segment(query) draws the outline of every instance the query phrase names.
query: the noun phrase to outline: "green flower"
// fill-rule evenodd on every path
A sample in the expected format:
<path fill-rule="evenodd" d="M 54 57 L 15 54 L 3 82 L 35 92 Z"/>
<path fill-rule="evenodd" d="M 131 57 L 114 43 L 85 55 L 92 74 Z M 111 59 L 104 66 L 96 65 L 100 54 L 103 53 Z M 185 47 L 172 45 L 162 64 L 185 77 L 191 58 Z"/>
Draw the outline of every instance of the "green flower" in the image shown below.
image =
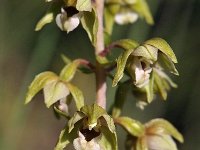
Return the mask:
<path fill-rule="evenodd" d="M 55 148 L 55 150 L 61 150 L 65 148 L 69 143 L 73 144 L 74 148 L 77 150 L 84 150 L 88 149 L 95 150 L 103 150 L 108 149 L 117 150 L 117 141 L 116 137 L 115 126 L 113 121 L 111 117 L 107 114 L 105 110 L 99 106 L 95 104 L 91 105 L 93 106 L 83 106 L 80 110 L 75 113 L 73 117 L 69 120 L 68 125 L 61 133 L 59 139 L 59 140 Z"/>
<path fill-rule="evenodd" d="M 172 138 L 172 137 L 182 143 L 183 141 L 183 137 L 173 125 L 167 121 L 163 119 L 154 119 L 150 121 L 143 125 L 138 121 L 135 120 L 128 117 L 117 117 L 119 118 L 115 118 L 115 123 L 123 127 L 128 133 L 127 139 L 126 142 L 126 149 L 135 150 L 177 150 L 177 147 L 175 142 Z"/>
<path fill-rule="evenodd" d="M 178 76 L 178 72 L 175 67 L 174 63 L 178 63 L 176 57 L 173 51 L 169 45 L 166 41 L 160 38 L 154 38 L 144 42 L 143 44 L 139 45 L 135 41 L 125 40 L 121 40 L 113 44 L 126 50 L 118 57 L 117 62 L 117 69 L 114 78 L 113 82 L 113 86 L 116 86 L 119 81 L 123 76 L 125 68 L 127 72 L 131 78 L 133 83 L 133 92 L 136 97 L 139 101 L 137 105 L 143 109 L 146 104 L 151 102 L 154 98 L 154 94 L 158 94 L 165 100 L 167 97 L 167 91 L 169 91 L 171 87 L 178 87 L 168 76 L 163 70 L 166 70 Z"/>
<path fill-rule="evenodd" d="M 48 71 L 41 73 L 35 77 L 35 78 L 32 82 L 27 93 L 25 102 L 26 104 L 30 102 L 37 93 L 41 90 L 43 90 L 44 96 L 44 101 L 48 109 L 52 105 L 57 104 L 57 108 L 56 105 L 55 105 L 55 109 L 62 112 L 66 115 L 68 115 L 68 107 L 70 95 L 72 96 L 75 102 L 77 110 L 81 110 L 80 109 L 84 104 L 84 98 L 82 92 L 77 87 L 70 83 L 70 82 L 74 76 L 78 66 L 80 65 L 81 61 L 77 60 L 74 60 L 74 61 L 66 65 L 61 71 L 60 75 L 58 75 L 52 72 Z"/>
<path fill-rule="evenodd" d="M 172 139 L 174 138 L 180 142 L 182 143 L 183 142 L 183 138 L 181 134 L 167 121 L 163 119 L 155 119 L 145 124 L 145 131 L 144 135 L 138 137 L 134 137 L 129 135 L 127 139 L 127 148 L 131 149 L 140 150 L 148 150 L 146 149 L 153 150 L 177 150 L 177 147 L 175 141 Z"/>

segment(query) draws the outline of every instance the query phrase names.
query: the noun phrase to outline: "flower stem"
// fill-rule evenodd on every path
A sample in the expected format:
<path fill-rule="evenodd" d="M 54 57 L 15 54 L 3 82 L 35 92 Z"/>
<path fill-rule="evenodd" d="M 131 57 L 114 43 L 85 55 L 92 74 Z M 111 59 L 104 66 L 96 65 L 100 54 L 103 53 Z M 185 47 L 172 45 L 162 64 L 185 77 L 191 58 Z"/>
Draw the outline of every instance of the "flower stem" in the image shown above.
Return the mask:
<path fill-rule="evenodd" d="M 106 108 L 106 91 L 107 87 L 106 82 L 106 75 L 105 70 L 99 62 L 97 60 L 96 65 L 96 92 L 97 90 L 96 100 L 98 105 L 104 108 Z M 98 56 L 104 49 L 104 39 L 103 24 L 103 20 L 104 4 L 104 0 L 96 0 L 95 2 L 97 14 L 98 22 L 97 39 L 95 50 L 96 57 L 100 57 Z"/>

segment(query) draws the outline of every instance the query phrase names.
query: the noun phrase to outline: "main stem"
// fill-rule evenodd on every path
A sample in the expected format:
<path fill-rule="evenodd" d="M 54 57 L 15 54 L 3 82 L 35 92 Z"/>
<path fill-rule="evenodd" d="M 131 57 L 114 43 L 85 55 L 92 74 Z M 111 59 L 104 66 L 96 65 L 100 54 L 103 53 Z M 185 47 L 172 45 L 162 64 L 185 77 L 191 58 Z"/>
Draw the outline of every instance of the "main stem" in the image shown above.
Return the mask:
<path fill-rule="evenodd" d="M 97 60 L 96 65 L 96 93 L 97 91 L 96 100 L 98 105 L 104 108 L 106 108 L 106 91 L 107 87 L 106 82 L 106 77 L 105 70 Z M 95 49 L 96 56 L 99 57 L 101 56 L 97 56 L 104 50 L 104 39 L 103 24 L 103 20 L 104 4 L 104 0 L 97 0 L 95 1 L 97 14 L 98 22 L 97 40 L 97 41 Z"/>

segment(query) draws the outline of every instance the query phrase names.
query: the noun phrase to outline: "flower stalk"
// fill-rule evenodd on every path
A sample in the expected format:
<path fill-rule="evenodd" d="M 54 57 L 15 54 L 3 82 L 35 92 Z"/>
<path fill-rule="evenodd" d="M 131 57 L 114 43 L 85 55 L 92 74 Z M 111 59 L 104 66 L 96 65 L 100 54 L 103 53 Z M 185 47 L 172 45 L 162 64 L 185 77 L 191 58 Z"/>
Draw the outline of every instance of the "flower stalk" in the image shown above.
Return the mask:
<path fill-rule="evenodd" d="M 106 91 L 107 87 L 106 82 L 106 75 L 105 70 L 97 60 L 96 65 L 96 92 L 97 90 L 96 96 L 96 100 L 97 104 L 103 108 L 106 108 Z M 103 20 L 104 4 L 104 0 L 96 0 L 95 3 L 97 14 L 98 23 L 97 36 L 97 40 L 95 50 L 96 57 L 100 57 L 99 55 L 104 49 L 104 43 Z"/>

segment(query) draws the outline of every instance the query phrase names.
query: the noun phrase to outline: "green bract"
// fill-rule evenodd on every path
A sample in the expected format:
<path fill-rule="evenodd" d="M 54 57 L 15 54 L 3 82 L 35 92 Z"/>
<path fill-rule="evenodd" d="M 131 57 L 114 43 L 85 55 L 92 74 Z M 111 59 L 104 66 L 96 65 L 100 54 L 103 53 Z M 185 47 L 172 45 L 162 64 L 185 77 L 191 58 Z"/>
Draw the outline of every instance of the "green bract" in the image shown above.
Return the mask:
<path fill-rule="evenodd" d="M 58 142 L 56 146 L 55 150 L 60 150 L 67 146 L 69 143 L 73 143 L 75 149 L 80 150 L 86 149 L 109 150 L 117 150 L 117 140 L 116 136 L 115 127 L 113 120 L 106 112 L 104 109 L 99 106 L 95 104 L 94 104 L 90 106 L 86 105 L 81 108 L 79 112 L 78 110 L 74 115 L 69 121 L 68 123 L 68 127 L 62 131 Z M 76 133 L 76 137 L 75 138 L 74 133 Z"/>

